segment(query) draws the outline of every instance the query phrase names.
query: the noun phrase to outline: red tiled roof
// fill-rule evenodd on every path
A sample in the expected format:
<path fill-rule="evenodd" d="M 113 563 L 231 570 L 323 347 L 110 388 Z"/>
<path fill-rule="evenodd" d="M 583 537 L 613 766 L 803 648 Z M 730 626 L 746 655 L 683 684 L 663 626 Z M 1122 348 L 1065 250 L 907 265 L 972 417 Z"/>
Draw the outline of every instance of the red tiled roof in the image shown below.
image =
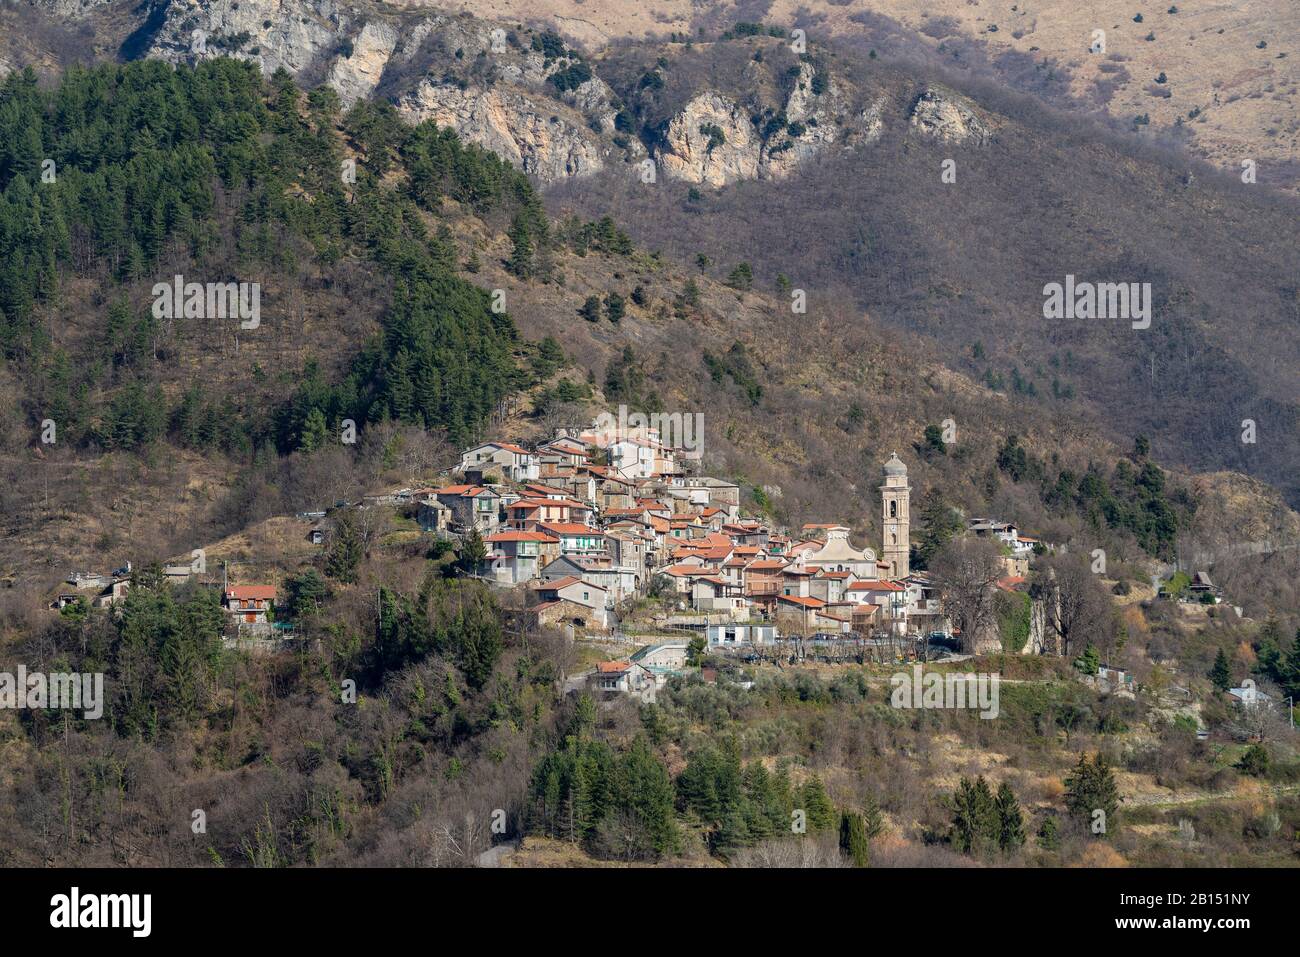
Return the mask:
<path fill-rule="evenodd" d="M 556 590 L 568 587 L 574 584 L 582 584 L 594 589 L 605 591 L 604 587 L 588 582 L 573 576 L 568 576 L 548 582 L 541 582 L 536 585 L 537 590 Z"/>
<path fill-rule="evenodd" d="M 487 536 L 484 541 L 489 543 L 506 542 L 524 542 L 529 541 L 553 543 L 558 542 L 557 538 L 538 531 L 504 531 Z"/>
<path fill-rule="evenodd" d="M 588 534 L 603 537 L 603 533 L 592 527 L 579 523 L 542 522 L 541 527 L 553 533 L 559 534 L 578 535 Z"/>
<path fill-rule="evenodd" d="M 819 609 L 825 607 L 826 603 L 820 599 L 811 597 L 789 596 L 778 596 L 781 602 L 782 601 L 810 608 L 815 608 Z"/>
<path fill-rule="evenodd" d="M 275 586 L 265 585 L 236 585 L 227 588 L 226 595 L 227 599 L 244 600 L 273 600 L 278 592 Z"/>

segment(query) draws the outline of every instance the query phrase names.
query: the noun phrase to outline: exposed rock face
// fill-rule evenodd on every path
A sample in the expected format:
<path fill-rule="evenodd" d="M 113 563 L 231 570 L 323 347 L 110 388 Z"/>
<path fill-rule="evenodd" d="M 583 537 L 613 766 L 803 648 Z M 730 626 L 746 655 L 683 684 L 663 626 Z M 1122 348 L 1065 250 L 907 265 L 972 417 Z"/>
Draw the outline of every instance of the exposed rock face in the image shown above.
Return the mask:
<path fill-rule="evenodd" d="M 438 124 L 455 128 L 462 137 L 490 149 L 525 171 L 547 181 L 595 173 L 603 167 L 605 148 L 597 136 L 580 123 L 580 117 L 562 117 L 550 104 L 536 102 L 519 92 L 505 87 L 486 90 L 461 88 L 427 79 L 398 101 L 398 110 L 413 122 L 432 119 Z"/>
<path fill-rule="evenodd" d="M 284 3 L 277 0 L 173 0 L 164 22 L 145 55 L 174 63 L 191 62 L 223 56 L 232 56 L 253 60 L 268 74 L 282 68 L 295 76 L 337 54 L 353 17 L 331 0 L 298 0 Z"/>
<path fill-rule="evenodd" d="M 48 11 L 56 16 L 66 19 L 76 19 L 84 16 L 96 8 L 111 2 L 111 0 L 31 0 L 34 6 Z"/>
<path fill-rule="evenodd" d="M 718 187 L 743 179 L 781 179 L 793 173 L 799 166 L 832 144 L 874 140 L 881 133 L 881 102 L 841 126 L 841 119 L 849 109 L 849 99 L 831 77 L 823 77 L 818 85 L 813 65 L 804 61 L 782 108 L 786 124 L 768 128 L 765 122 L 756 124 L 750 113 L 732 99 L 713 90 L 697 94 L 669 123 L 656 156 L 667 174 L 681 180 Z"/>
<path fill-rule="evenodd" d="M 382 80 L 384 72 L 398 45 L 399 35 L 395 25 L 380 20 L 364 25 L 352 44 L 351 56 L 337 56 L 325 80 L 337 91 L 344 109 L 372 94 Z"/>
<path fill-rule="evenodd" d="M 910 118 L 911 125 L 926 134 L 950 142 L 961 143 L 970 141 L 980 146 L 987 145 L 992 139 L 992 129 L 961 97 L 933 89 L 922 93 L 913 106 Z"/>
<path fill-rule="evenodd" d="M 739 179 L 757 178 L 762 147 L 749 118 L 733 100 L 710 90 L 697 96 L 669 122 L 658 158 L 660 164 L 670 176 L 692 183 L 703 183 L 718 187 Z"/>

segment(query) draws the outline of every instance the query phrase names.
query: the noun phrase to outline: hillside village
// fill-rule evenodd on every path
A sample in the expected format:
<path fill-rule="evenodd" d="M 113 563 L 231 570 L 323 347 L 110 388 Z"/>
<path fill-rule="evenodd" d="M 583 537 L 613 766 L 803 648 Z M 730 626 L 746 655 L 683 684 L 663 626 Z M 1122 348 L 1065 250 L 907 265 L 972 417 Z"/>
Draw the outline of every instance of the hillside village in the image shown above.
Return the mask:
<path fill-rule="evenodd" d="M 332 544 L 341 514 L 382 510 L 414 519 L 421 535 L 458 555 L 457 575 L 493 585 L 513 620 L 529 629 L 553 628 L 600 649 L 627 645 L 635 650 L 619 659 L 594 661 L 583 679 L 595 691 L 630 693 L 646 701 L 704 651 L 743 662 L 956 661 L 1002 651 L 1005 643 L 996 620 L 969 637 L 946 614 L 943 590 L 926 571 L 913 569 L 912 495 L 907 466 L 896 453 L 881 465 L 879 490 L 882 548 L 854 545 L 849 523 L 809 523 L 791 531 L 745 511 L 737 483 L 698 472 L 698 455 L 664 441 L 657 426 L 612 427 L 603 417 L 587 430 L 564 430 L 530 447 L 496 439 L 465 448 L 437 484 L 400 488 L 298 515 L 305 541 L 322 553 Z M 284 589 L 274 581 L 246 580 L 251 572 L 239 567 L 232 582 L 228 562 L 209 568 L 202 549 L 176 560 L 151 571 L 155 577 L 178 584 L 192 579 L 221 589 L 228 645 L 259 651 L 286 650 L 299 638 L 292 616 L 276 612 Z M 1029 596 L 1035 558 L 1058 549 L 999 517 L 974 516 L 964 519 L 963 538 L 995 542 L 1002 570 L 988 588 L 1024 596 L 1030 609 L 1020 654 L 1065 654 L 1051 634 L 1044 595 Z M 79 604 L 108 609 L 121 604 L 139 570 L 128 564 L 110 574 L 75 572 L 50 600 L 52 610 Z M 1206 573 L 1176 573 L 1156 596 L 1213 605 L 1223 598 Z M 1098 680 L 1130 688 L 1132 677 L 1098 662 Z"/>

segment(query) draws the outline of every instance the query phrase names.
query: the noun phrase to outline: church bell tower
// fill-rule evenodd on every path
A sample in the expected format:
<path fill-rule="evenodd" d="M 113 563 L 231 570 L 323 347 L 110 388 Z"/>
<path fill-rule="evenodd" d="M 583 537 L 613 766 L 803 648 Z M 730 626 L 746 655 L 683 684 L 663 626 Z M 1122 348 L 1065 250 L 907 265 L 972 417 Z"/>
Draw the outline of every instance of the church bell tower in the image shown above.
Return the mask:
<path fill-rule="evenodd" d="M 883 539 L 882 560 L 890 565 L 890 578 L 897 579 L 909 575 L 910 529 L 909 507 L 910 495 L 906 467 L 895 452 L 883 467 L 884 483 L 880 487 L 882 498 L 882 521 Z"/>

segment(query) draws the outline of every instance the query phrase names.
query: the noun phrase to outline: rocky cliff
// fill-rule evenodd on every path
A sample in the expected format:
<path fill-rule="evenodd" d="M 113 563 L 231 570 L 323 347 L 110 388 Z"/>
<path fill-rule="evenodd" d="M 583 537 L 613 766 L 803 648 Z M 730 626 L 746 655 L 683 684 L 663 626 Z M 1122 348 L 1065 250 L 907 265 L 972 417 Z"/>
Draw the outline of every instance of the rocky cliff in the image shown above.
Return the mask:
<path fill-rule="evenodd" d="M 545 183 L 594 174 L 614 164 L 635 164 L 650 155 L 665 177 L 716 188 L 744 179 L 782 179 L 828 149 L 848 149 L 874 141 L 888 125 L 910 123 L 920 134 L 980 146 L 990 141 L 994 125 L 972 104 L 935 86 L 909 95 L 860 83 L 836 62 L 789 50 L 788 38 L 768 35 L 697 44 L 645 44 L 635 49 L 653 67 L 641 73 L 619 71 L 627 50 L 588 56 L 557 34 L 465 15 L 347 0 L 158 0 L 133 12 L 144 19 L 136 32 L 142 55 L 180 64 L 229 55 L 256 62 L 266 75 L 283 69 L 304 84 L 324 83 L 336 89 L 345 108 L 368 96 L 389 99 L 412 123 L 427 120 L 454 127 L 462 137 L 487 147 Z M 30 0 L 51 15 L 71 22 L 93 16 L 106 0 Z M 730 75 L 699 70 L 699 65 L 717 59 L 737 65 Z"/>

